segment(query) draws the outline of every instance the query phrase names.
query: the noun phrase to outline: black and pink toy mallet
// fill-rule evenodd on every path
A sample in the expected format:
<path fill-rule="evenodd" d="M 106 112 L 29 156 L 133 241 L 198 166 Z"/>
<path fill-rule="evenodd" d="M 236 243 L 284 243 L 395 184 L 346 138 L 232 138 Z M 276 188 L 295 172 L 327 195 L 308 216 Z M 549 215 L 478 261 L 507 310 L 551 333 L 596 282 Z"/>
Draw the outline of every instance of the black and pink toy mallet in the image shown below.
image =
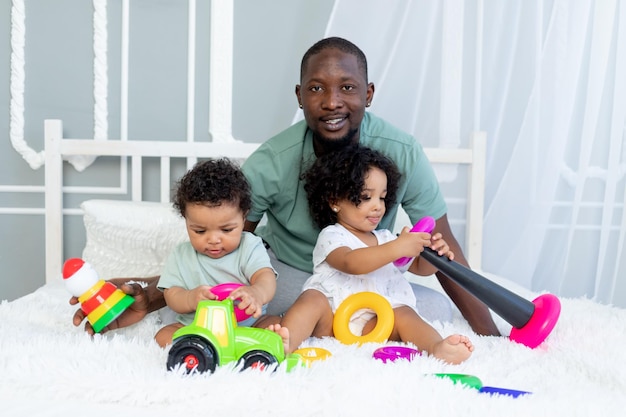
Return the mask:
<path fill-rule="evenodd" d="M 433 250 L 426 247 L 420 256 L 481 301 L 512 326 L 509 338 L 514 341 L 532 348 L 539 346 L 550 334 L 559 318 L 561 307 L 559 299 L 551 294 L 540 295 L 531 302 L 495 283 L 466 267 L 444 256 L 440 256 Z M 410 231 L 415 232 L 430 232 L 434 229 L 435 221 L 432 217 L 424 217 Z M 398 265 L 407 262 L 404 257 L 394 262 Z"/>

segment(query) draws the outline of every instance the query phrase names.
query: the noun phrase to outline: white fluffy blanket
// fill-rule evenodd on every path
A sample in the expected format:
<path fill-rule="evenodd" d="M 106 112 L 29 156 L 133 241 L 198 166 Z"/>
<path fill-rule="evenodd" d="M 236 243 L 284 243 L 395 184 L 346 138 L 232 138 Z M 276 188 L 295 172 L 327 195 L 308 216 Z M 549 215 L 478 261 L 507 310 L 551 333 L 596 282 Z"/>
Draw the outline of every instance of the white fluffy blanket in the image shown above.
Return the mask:
<path fill-rule="evenodd" d="M 290 373 L 279 368 L 275 373 L 248 370 L 240 372 L 224 366 L 212 374 L 185 376 L 166 371 L 167 352 L 159 348 L 152 338 L 159 325 L 157 313 L 135 326 L 91 338 L 69 322 L 75 308 L 68 304 L 69 295 L 60 283 L 46 286 L 16 301 L 0 304 L 0 407 L 4 416 L 36 415 L 41 416 L 85 415 L 90 417 L 115 415 L 142 416 L 343 416 L 440 415 L 461 416 L 567 416 L 622 415 L 626 406 L 626 310 L 605 306 L 583 299 L 563 299 L 561 317 L 554 331 L 543 345 L 533 350 L 513 342 L 504 337 L 478 337 L 456 311 L 452 323 L 432 323 L 444 336 L 457 331 L 470 335 L 476 347 L 473 356 L 462 365 L 452 366 L 428 357 L 385 364 L 370 356 L 379 345 L 345 346 L 333 339 L 307 340 L 306 345 L 324 347 L 333 353 L 330 359 Z M 477 376 L 485 385 L 533 392 L 523 397 L 493 396 L 435 377 L 432 373 L 457 373 Z M 498 326 L 508 334 L 509 326 L 496 316 Z M 519 295 L 533 297 L 529 292 Z"/>

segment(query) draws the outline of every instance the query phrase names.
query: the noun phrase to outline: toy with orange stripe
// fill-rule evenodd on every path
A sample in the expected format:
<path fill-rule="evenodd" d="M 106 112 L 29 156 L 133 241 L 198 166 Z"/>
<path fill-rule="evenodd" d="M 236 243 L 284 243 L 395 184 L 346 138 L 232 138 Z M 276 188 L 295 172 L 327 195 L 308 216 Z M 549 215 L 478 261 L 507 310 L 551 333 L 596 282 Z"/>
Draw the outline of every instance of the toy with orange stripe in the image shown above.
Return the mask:
<path fill-rule="evenodd" d="M 90 264 L 79 258 L 70 258 L 64 263 L 63 270 L 63 277 L 66 287 L 71 294 L 77 297 L 83 311 L 87 316 L 87 318 L 96 333 L 100 331 L 118 317 L 124 310 L 134 302 L 134 299 L 117 288 L 114 284 L 105 281 L 98 278 L 98 274 Z"/>

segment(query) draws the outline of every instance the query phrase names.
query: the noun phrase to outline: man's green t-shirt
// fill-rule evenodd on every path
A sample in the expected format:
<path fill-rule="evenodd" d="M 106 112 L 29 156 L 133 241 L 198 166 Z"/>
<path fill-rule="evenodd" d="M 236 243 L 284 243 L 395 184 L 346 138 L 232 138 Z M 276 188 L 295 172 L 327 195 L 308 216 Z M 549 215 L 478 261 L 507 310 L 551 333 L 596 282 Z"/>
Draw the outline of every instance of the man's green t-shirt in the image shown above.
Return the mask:
<path fill-rule="evenodd" d="M 242 169 L 251 186 L 252 192 L 252 208 L 247 217 L 249 221 L 258 222 L 266 213 L 268 223 L 257 228 L 256 233 L 268 243 L 279 260 L 303 271 L 312 272 L 312 254 L 320 229 L 314 224 L 309 212 L 306 193 L 300 178 L 316 157 L 313 151 L 312 133 L 308 128 L 305 121 L 301 121 L 266 141 L 244 162 Z M 432 168 L 421 146 L 412 136 L 370 113 L 365 113 L 360 130 L 360 143 L 383 153 L 395 162 L 402 176 L 397 195 L 398 199 L 413 224 L 426 215 L 438 219 L 446 213 L 447 208 Z M 378 228 L 383 229 L 393 229 L 398 206 L 394 205 L 388 209 Z"/>

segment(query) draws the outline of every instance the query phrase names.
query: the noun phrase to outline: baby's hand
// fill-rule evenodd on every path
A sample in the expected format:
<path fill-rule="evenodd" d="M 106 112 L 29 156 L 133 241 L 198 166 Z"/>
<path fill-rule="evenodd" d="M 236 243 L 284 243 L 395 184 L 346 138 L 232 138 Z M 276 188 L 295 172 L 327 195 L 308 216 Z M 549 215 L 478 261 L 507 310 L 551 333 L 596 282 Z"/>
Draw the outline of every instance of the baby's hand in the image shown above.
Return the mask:
<path fill-rule="evenodd" d="M 433 235 L 432 234 L 430 248 L 437 252 L 439 256 L 446 255 L 450 260 L 454 260 L 454 253 L 450 250 L 449 246 L 442 237 L 441 233 L 437 233 Z"/>
<path fill-rule="evenodd" d="M 207 285 L 201 285 L 188 292 L 188 301 L 189 305 L 197 306 L 200 301 L 207 300 L 216 300 L 218 297 L 210 291 L 211 287 Z"/>
<path fill-rule="evenodd" d="M 262 308 L 263 304 L 260 302 L 260 298 L 257 290 L 252 286 L 245 285 L 234 290 L 228 297 L 234 300 L 239 299 L 239 304 L 235 307 L 245 311 L 246 314 L 258 319 L 262 314 Z"/>

